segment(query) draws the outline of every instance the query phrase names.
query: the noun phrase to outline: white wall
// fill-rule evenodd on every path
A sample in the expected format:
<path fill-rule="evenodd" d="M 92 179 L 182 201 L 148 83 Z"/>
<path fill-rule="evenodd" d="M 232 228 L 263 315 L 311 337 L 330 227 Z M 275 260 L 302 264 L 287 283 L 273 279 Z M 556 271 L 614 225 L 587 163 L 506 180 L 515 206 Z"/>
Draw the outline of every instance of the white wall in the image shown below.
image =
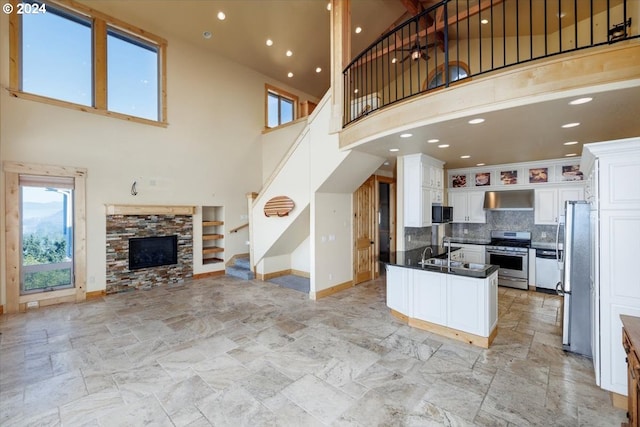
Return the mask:
<path fill-rule="evenodd" d="M 353 259 L 352 204 L 353 194 L 337 193 L 316 193 L 312 203 L 311 226 L 312 237 L 311 256 L 311 280 L 310 289 L 312 298 L 314 293 L 352 280 L 353 274 Z"/>
<path fill-rule="evenodd" d="M 313 99 L 259 73 L 175 39 L 168 38 L 168 127 L 164 128 L 135 123 L 11 97 L 6 90 L 0 90 L 0 159 L 87 168 L 87 270 L 88 292 L 105 289 L 106 250 L 105 233 L 106 221 L 104 204 L 225 205 L 225 228 L 231 229 L 247 221 L 239 217 L 247 212 L 246 193 L 259 190 L 262 181 L 261 134 L 264 124 L 264 84 L 268 83 L 285 88 L 305 99 Z M 3 88 L 8 87 L 8 17 L 3 13 L 0 17 L 0 82 Z M 225 257 L 247 252 L 246 235 L 236 233 L 225 235 Z M 1 215 L 0 225 L 4 230 L 4 186 L 0 186 Z M 0 303 L 5 301 L 5 273 L 3 264 Z M 139 195 L 131 197 L 130 186 L 136 179 Z M 0 239 L 1 256 L 4 261 L 5 235 L 1 233 Z"/>
<path fill-rule="evenodd" d="M 307 118 L 300 119 L 294 123 L 271 130 L 265 132 L 262 136 L 261 147 L 262 145 L 262 184 L 267 181 L 280 163 L 284 156 L 289 150 L 307 124 Z"/>

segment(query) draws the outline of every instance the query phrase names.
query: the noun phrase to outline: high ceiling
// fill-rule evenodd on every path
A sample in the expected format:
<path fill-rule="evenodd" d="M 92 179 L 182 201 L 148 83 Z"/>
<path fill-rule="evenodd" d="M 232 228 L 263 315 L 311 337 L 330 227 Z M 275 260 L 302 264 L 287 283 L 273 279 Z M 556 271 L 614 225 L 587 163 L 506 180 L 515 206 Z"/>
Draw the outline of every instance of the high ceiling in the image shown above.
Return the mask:
<path fill-rule="evenodd" d="M 177 38 L 242 64 L 317 98 L 322 97 L 330 85 L 330 13 L 327 9 L 328 0 L 79 0 L 87 5 L 168 39 Z M 471 167 L 479 163 L 494 164 L 557 158 L 573 153 L 581 154 L 583 143 L 640 135 L 640 121 L 636 118 L 640 107 L 640 77 L 634 87 L 590 94 L 595 98 L 591 103 L 574 107 L 568 106 L 569 98 L 540 102 L 526 106 L 489 112 L 484 117 L 487 122 L 476 127 L 469 126 L 466 119 L 458 119 L 411 130 L 413 137 L 403 142 L 402 150 L 394 155 L 387 150 L 398 145 L 398 133 L 365 144 L 358 148 L 384 157 L 423 152 L 445 161 L 447 168 Z M 418 5 L 418 0 L 352 0 L 352 52 L 355 56 L 385 32 L 410 16 L 410 10 Z M 425 141 L 430 138 L 437 138 L 451 146 L 441 150 Z M 580 121 L 581 126 L 571 129 L 561 129 L 559 124 Z M 438 1 L 423 0 L 419 3 L 425 8 Z M 578 145 L 564 146 L 565 141 L 579 141 Z M 222 10 L 227 17 L 220 21 L 216 16 Z M 203 32 L 211 32 L 210 39 L 203 37 Z M 268 38 L 274 42 L 269 48 L 265 43 Z M 355 27 L 361 27 L 362 31 L 356 35 Z M 470 159 L 460 159 L 461 155 L 470 155 Z M 469 0 L 470 5 L 477 4 L 478 0 Z M 293 51 L 290 57 L 284 53 L 288 50 Z M 294 73 L 292 78 L 286 77 L 289 72 Z"/>

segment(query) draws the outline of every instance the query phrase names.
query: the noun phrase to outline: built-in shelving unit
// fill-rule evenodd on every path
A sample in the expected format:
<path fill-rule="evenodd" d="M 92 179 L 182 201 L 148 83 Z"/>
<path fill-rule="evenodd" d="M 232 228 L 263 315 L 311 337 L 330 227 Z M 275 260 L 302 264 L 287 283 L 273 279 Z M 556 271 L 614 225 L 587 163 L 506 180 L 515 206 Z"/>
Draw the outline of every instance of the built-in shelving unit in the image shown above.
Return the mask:
<path fill-rule="evenodd" d="M 220 263 L 224 262 L 224 227 L 223 214 L 224 208 L 221 206 L 202 206 L 202 216 L 203 220 L 202 225 L 202 261 L 203 265 Z"/>

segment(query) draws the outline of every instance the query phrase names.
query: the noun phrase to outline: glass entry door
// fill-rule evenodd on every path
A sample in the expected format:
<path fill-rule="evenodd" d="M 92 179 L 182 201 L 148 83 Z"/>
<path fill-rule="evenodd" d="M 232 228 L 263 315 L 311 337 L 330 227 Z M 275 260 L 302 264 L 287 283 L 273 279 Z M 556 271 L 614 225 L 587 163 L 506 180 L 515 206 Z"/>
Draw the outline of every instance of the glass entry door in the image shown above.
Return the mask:
<path fill-rule="evenodd" d="M 22 247 L 20 295 L 70 288 L 74 288 L 73 231 L 73 179 L 27 176 L 20 175 L 21 239 Z"/>

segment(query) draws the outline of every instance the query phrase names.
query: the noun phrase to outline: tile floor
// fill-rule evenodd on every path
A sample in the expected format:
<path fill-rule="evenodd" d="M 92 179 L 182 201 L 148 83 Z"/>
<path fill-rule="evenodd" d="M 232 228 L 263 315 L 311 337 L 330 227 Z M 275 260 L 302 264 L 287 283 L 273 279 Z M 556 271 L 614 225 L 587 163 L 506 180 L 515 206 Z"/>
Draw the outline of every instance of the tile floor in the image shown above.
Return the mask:
<path fill-rule="evenodd" d="M 500 288 L 500 322 L 498 335 L 490 350 L 480 349 L 406 326 L 391 316 L 385 305 L 385 281 L 372 281 L 314 303 L 299 292 L 260 281 L 244 282 L 230 277 L 196 280 L 188 284 L 115 295 L 85 303 L 41 308 L 24 314 L 0 316 L 0 425 L 5 426 L 265 426 L 530 426 L 619 426 L 626 414 L 612 407 L 608 393 L 595 387 L 590 360 L 565 353 L 560 349 L 559 298 L 554 296 Z"/>

